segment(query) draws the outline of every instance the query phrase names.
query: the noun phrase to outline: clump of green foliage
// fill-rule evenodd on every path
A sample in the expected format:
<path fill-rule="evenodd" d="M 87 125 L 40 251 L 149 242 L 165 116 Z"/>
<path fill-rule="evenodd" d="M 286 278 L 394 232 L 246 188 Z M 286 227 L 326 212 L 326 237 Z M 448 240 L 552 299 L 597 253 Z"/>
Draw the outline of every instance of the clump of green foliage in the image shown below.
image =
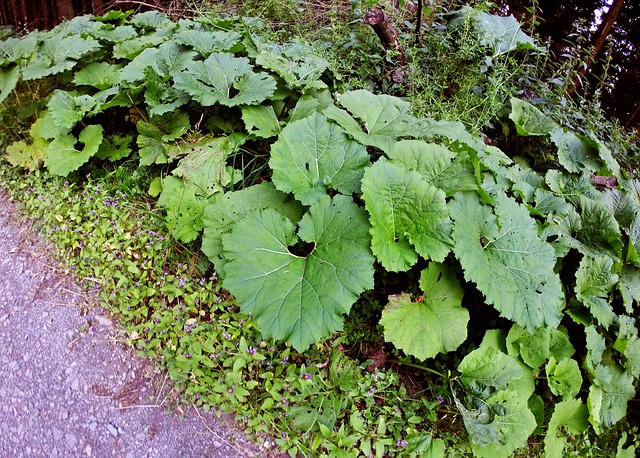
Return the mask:
<path fill-rule="evenodd" d="M 483 113 L 479 121 L 498 120 L 502 107 L 506 152 L 485 142 L 461 122 L 428 118 L 404 99 L 363 89 L 332 92 L 338 81 L 325 55 L 302 43 L 273 43 L 258 36 L 250 19 L 205 17 L 174 22 L 159 13 L 110 13 L 103 17 L 79 17 L 53 30 L 0 41 L 0 77 L 5 80 L 3 115 L 25 129 L 4 138 L 7 162 L 35 173 L 12 184 L 26 197 L 27 207 L 51 221 L 48 226 L 85 276 L 101 279 L 94 288 L 116 307 L 132 343 L 145 355 L 162 358 L 172 378 L 202 405 L 244 409 L 250 432 L 282 431 L 279 444 L 291 453 L 444 455 L 446 446 L 464 447 L 459 440 L 434 430 L 441 413 L 461 419 L 475 456 L 508 456 L 545 428 L 544 453 L 560 457 L 569 439 L 590 430 L 601 436 L 624 418 L 640 377 L 640 342 L 637 325 L 640 277 L 637 249 L 640 206 L 637 181 L 625 173 L 605 142 L 592 133 L 571 130 L 523 99 L 514 97 L 503 107 L 505 85 L 494 82 L 494 97 L 481 96 L 467 113 Z M 403 364 L 427 370 L 432 395 L 410 400 L 394 372 L 364 372 L 365 365 L 346 358 L 337 332 L 343 329 L 346 314 L 372 306 L 364 293 L 373 289 L 375 295 L 380 345 L 395 346 Z M 448 28 L 468 45 L 474 35 L 479 45 L 456 51 L 484 61 L 479 78 L 510 78 L 507 61 L 518 51 L 544 51 L 515 22 L 466 7 L 449 14 Z M 148 190 L 165 217 L 121 219 L 128 194 L 143 197 Z M 123 162 L 136 170 L 127 181 L 130 190 L 105 194 L 96 175 L 115 188 L 124 175 Z M 389 275 L 406 275 L 401 290 L 383 294 L 380 282 Z M 44 104 L 21 103 L 26 94 L 37 100 L 32 82 L 47 91 Z M 155 262 L 178 247 L 191 262 Z M 64 177 L 84 177 L 83 192 L 76 193 Z M 42 165 L 55 177 L 36 187 Z M 633 453 L 623 436 L 618 453 Z M 491 327 L 473 316 L 494 316 Z M 86 176 L 88 169 L 116 171 Z M 163 223 L 172 237 L 161 236 Z"/>

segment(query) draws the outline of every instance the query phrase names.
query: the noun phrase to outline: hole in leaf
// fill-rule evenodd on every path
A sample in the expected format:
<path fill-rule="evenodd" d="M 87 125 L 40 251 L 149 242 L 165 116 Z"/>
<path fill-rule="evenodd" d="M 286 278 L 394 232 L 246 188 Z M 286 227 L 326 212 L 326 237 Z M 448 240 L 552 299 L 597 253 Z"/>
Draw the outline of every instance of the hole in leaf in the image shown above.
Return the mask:
<path fill-rule="evenodd" d="M 306 257 L 312 253 L 315 248 L 315 243 L 309 242 L 305 242 L 300 240 L 295 244 L 288 247 L 290 253 L 296 256 L 302 257 Z"/>
<path fill-rule="evenodd" d="M 305 163 L 305 167 L 307 171 L 310 171 L 310 165 L 307 161 L 307 163 Z"/>
<path fill-rule="evenodd" d="M 74 146 L 74 149 L 77 151 L 83 151 L 85 147 L 85 144 L 82 142 L 81 141 L 77 141 Z"/>
<path fill-rule="evenodd" d="M 228 96 L 230 99 L 238 95 L 240 92 L 239 90 L 232 86 L 230 86 L 228 92 Z"/>

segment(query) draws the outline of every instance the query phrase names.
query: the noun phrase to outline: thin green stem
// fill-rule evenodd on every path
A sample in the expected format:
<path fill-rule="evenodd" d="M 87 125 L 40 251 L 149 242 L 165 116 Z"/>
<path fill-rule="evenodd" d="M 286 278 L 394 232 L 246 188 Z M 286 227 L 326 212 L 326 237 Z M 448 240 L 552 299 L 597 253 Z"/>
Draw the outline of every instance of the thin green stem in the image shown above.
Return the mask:
<path fill-rule="evenodd" d="M 415 368 L 423 370 L 439 376 L 445 379 L 449 378 L 444 374 L 440 372 L 422 365 L 394 360 L 387 360 L 390 362 Z"/>

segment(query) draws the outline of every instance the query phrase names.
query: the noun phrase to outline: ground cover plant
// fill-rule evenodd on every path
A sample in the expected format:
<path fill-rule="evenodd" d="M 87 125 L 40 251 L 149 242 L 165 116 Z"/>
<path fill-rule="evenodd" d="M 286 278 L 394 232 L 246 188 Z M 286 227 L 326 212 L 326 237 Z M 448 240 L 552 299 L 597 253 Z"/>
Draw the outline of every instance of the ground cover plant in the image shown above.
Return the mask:
<path fill-rule="evenodd" d="M 619 164 L 609 145 L 592 132 L 578 131 L 521 97 L 502 98 L 497 91 L 480 111 L 505 109 L 476 124 L 430 118 L 404 98 L 363 89 L 345 90 L 327 52 L 301 42 L 274 42 L 255 32 L 262 26 L 249 18 L 209 16 L 173 21 L 161 13 L 110 13 L 103 17 L 79 17 L 52 30 L 0 41 L 5 162 L 32 173 L 3 170 L 3 179 L 68 252 L 74 267 L 117 310 L 129 340 L 143 354 L 161 359 L 175 381 L 198 405 L 234 409 L 250 433 L 280 433 L 278 444 L 293 455 L 323 453 L 334 456 L 446 455 L 508 456 L 535 440 L 548 456 L 561 456 L 576 437 L 604 438 L 618 456 L 633 456 L 635 431 L 617 434 L 627 415 L 633 416 L 640 368 L 638 328 L 640 195 L 636 178 Z M 544 50 L 513 21 L 466 7 L 449 14 L 448 28 L 476 38 L 475 58 L 508 74 L 499 59 Z M 475 132 L 489 122 L 501 128 L 500 149 Z M 384 370 L 387 348 L 400 371 Z M 409 380 L 420 384 L 408 394 Z M 131 198 L 147 207 L 127 205 Z"/>

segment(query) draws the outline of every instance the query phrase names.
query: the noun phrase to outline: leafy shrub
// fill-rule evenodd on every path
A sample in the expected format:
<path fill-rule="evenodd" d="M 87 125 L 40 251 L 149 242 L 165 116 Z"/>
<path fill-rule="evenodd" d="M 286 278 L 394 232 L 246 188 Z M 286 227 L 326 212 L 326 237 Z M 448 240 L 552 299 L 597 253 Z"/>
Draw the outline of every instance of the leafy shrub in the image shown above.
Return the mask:
<path fill-rule="evenodd" d="M 363 292 L 374 288 L 375 269 L 394 272 L 420 271 L 420 297 L 406 292 L 389 297 L 381 321 L 386 339 L 420 361 L 462 348 L 468 328 L 483 336 L 481 343 L 461 359 L 455 376 L 445 376 L 477 456 L 507 456 L 525 445 L 538 426 L 544 425 L 544 398 L 559 399 L 549 420 L 545 448 L 550 455 L 562 454 L 566 434 L 582 434 L 590 424 L 598 435 L 624 418 L 640 377 L 637 304 L 640 299 L 638 248 L 640 204 L 636 181 L 626 175 L 605 143 L 594 135 L 570 131 L 523 99 L 511 98 L 509 116 L 525 152 L 545 148 L 544 163 L 529 155 L 507 154 L 468 132 L 461 122 L 439 121 L 413 114 L 409 101 L 360 89 L 331 95 L 329 64 L 305 45 L 266 43 L 250 32 L 242 19 L 208 19 L 172 21 L 158 13 L 110 13 L 102 18 L 79 17 L 54 30 L 0 42 L 0 69 L 8 89 L 2 92 L 5 101 L 12 89 L 42 77 L 59 81 L 28 137 L 7 147 L 7 159 L 14 165 L 34 170 L 42 163 L 54 174 L 66 177 L 92 161 L 120 161 L 135 154 L 140 165 L 163 171 L 149 186 L 166 212 L 166 223 L 175 239 L 190 243 L 202 234 L 202 248 L 242 311 L 255 321 L 263 338 L 283 339 L 300 352 L 342 330 L 344 317 Z M 208 354 L 237 349 L 220 342 L 221 328 L 210 323 L 172 343 L 183 352 L 170 363 L 174 378 L 196 373 Z M 512 23 L 464 8 L 458 14 L 465 27 L 476 27 L 495 56 L 535 44 Z M 260 382 L 241 385 L 240 368 L 257 366 L 263 358 L 246 339 L 237 344 L 241 355 L 212 403 L 225 391 L 241 403 Z M 316 406 L 323 420 L 301 413 L 304 424 L 329 438 L 343 402 L 337 398 Z M 499 313 L 502 327 L 493 330 L 472 321 L 463 297 L 471 292 L 484 297 L 479 309 Z M 158 329 L 146 331 L 152 340 L 168 321 L 162 313 L 152 318 Z M 162 285 L 170 301 L 185 294 L 179 285 Z M 442 442 L 430 439 L 421 449 L 442 455 Z M 339 436 L 340 447 L 362 439 Z M 192 294 L 189 313 L 201 313 Z M 582 384 L 589 385 L 589 395 L 578 397 Z M 136 263 L 126 265 L 131 274 L 141 269 Z M 544 368 L 547 380 L 535 377 Z M 133 307 L 146 307 L 137 297 Z M 203 376 L 203 385 L 216 382 Z M 490 30 L 477 24 L 494 23 Z"/>

